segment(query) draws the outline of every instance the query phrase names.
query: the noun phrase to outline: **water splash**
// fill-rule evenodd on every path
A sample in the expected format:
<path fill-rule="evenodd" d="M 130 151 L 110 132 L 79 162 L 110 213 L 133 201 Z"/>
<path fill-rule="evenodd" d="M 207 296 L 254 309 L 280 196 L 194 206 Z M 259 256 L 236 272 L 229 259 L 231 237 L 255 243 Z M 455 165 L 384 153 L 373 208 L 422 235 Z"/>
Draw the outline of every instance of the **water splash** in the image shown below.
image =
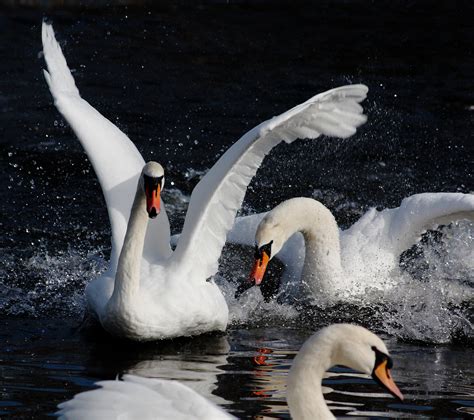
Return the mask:
<path fill-rule="evenodd" d="M 251 289 L 238 299 L 234 296 L 239 282 L 246 278 L 252 263 L 252 251 L 248 249 L 225 248 L 221 258 L 220 272 L 216 279 L 226 298 L 230 311 L 230 325 L 252 327 L 266 326 L 315 328 L 334 322 L 358 322 L 380 332 L 385 332 L 400 339 L 437 343 L 448 343 L 456 340 L 464 342 L 473 340 L 474 236 L 474 224 L 466 221 L 456 223 L 425 235 L 421 242 L 402 255 L 399 268 L 386 281 L 396 286 L 384 290 L 365 288 L 362 292 L 354 293 L 341 303 L 324 308 L 312 305 L 294 295 L 266 301 L 257 288 Z M 106 269 L 106 250 L 85 242 L 80 249 L 69 247 L 63 250 L 47 251 L 52 248 L 46 243 L 31 249 L 28 257 L 19 257 L 16 251 L 1 250 L 2 266 L 0 270 L 0 316 L 43 317 L 81 317 L 85 307 L 83 292 L 87 283 Z M 189 198 L 176 189 L 169 189 L 166 201 L 170 214 L 177 215 L 176 224 L 182 223 Z"/>
<path fill-rule="evenodd" d="M 29 257 L 19 258 L 11 254 L 2 255 L 3 266 L 0 272 L 0 316 L 57 317 L 80 317 L 84 310 L 85 304 L 83 295 L 84 289 L 89 280 L 97 276 L 105 269 L 107 264 L 100 252 L 94 253 L 87 253 L 71 248 L 65 251 L 60 251 L 54 256 L 50 256 L 46 248 L 42 246 Z"/>
<path fill-rule="evenodd" d="M 386 298 L 390 305 L 392 312 L 384 321 L 384 326 L 387 332 L 400 338 L 426 342 L 447 343 L 457 339 L 474 340 L 473 316 L 474 266 L 474 224 L 466 221 L 462 221 L 443 228 L 436 233 L 428 233 L 422 242 L 410 250 L 416 255 L 401 263 L 406 270 L 398 280 L 397 286 L 387 293 Z"/>

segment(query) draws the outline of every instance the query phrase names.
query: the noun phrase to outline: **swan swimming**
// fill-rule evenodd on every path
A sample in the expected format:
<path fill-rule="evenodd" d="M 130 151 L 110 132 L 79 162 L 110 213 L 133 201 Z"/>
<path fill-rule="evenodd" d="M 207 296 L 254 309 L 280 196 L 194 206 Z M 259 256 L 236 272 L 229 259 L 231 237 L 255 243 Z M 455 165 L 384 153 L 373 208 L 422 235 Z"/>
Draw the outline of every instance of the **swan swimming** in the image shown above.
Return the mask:
<path fill-rule="evenodd" d="M 290 199 L 281 203 L 268 213 L 237 219 L 234 227 L 228 238 L 230 242 L 250 245 L 247 241 L 249 230 L 255 230 L 255 260 L 249 281 L 240 287 L 239 293 L 254 284 L 259 285 L 262 281 L 269 261 L 276 255 L 287 265 L 286 281 L 300 279 L 305 287 L 318 303 L 330 303 L 336 299 L 347 298 L 356 293 L 362 293 L 367 286 L 383 290 L 390 286 L 388 279 L 394 270 L 399 270 L 400 255 L 421 239 L 423 233 L 440 225 L 466 219 L 474 221 L 474 195 L 459 193 L 421 193 L 404 199 L 398 208 L 381 210 L 371 209 L 347 230 L 340 231 L 333 215 L 323 204 L 313 199 L 301 197 Z"/>
<path fill-rule="evenodd" d="M 342 365 L 367 374 L 399 400 L 403 400 L 403 396 L 392 378 L 390 370 L 393 364 L 385 344 L 378 336 L 360 326 L 348 324 L 335 324 L 324 328 L 309 338 L 303 345 L 294 360 L 287 379 L 287 401 L 291 416 L 296 420 L 326 420 L 335 418 L 325 402 L 321 383 L 325 372 L 333 366 Z M 96 383 L 102 388 L 77 394 L 72 400 L 60 404 L 58 414 L 60 418 L 69 420 L 98 419 L 138 418 L 143 419 L 193 419 L 214 420 L 235 418 L 196 392 L 176 381 L 145 378 L 131 375 L 124 375 L 123 381 L 103 381 Z"/>
<path fill-rule="evenodd" d="M 363 85 L 343 86 L 320 94 L 280 115 L 262 123 L 247 133 L 223 154 L 217 162 L 194 188 L 181 235 L 175 250 L 170 248 L 170 228 L 164 205 L 158 196 L 165 183 L 165 172 L 159 163 L 146 163 L 129 138 L 81 97 L 50 24 L 42 23 L 43 52 L 47 67 L 44 74 L 56 107 L 72 128 L 84 148 L 97 176 L 105 198 L 112 231 L 112 249 L 109 269 L 98 278 L 90 282 L 85 291 L 89 311 L 97 318 L 105 329 L 115 335 L 142 341 L 194 335 L 210 331 L 225 330 L 229 315 L 226 301 L 212 277 L 217 271 L 219 257 L 236 213 L 244 198 L 247 187 L 267 153 L 282 141 L 290 143 L 299 138 L 315 139 L 322 134 L 342 138 L 350 137 L 367 120 L 359 103 L 365 99 L 368 89 Z"/>

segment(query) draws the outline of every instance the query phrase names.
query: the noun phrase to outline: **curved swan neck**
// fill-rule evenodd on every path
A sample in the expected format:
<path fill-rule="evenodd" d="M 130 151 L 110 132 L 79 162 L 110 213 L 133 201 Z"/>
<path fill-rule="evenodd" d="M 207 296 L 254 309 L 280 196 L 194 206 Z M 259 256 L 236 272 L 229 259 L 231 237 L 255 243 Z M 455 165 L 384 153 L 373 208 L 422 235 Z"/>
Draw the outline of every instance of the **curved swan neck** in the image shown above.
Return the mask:
<path fill-rule="evenodd" d="M 279 212 L 283 211 L 285 228 L 289 237 L 296 232 L 302 232 L 305 242 L 305 255 L 302 278 L 315 296 L 332 296 L 337 283 L 333 281 L 336 277 L 342 276 L 339 230 L 336 220 L 330 211 L 321 203 L 313 199 L 300 197 L 288 200 L 276 208 L 275 217 L 280 219 Z"/>
<path fill-rule="evenodd" d="M 325 372 L 333 365 L 332 358 L 332 347 L 331 343 L 322 343 L 319 336 L 315 335 L 305 343 L 294 360 L 288 376 L 287 393 L 287 400 L 291 415 L 294 420 L 304 420 L 333 419 L 335 418 L 329 409 L 326 403 L 323 395 L 321 383 Z"/>
<path fill-rule="evenodd" d="M 146 198 L 144 193 L 140 186 L 138 186 L 131 212 L 123 245 L 119 258 L 115 279 L 113 295 L 110 300 L 117 300 L 123 303 L 130 299 L 135 295 L 139 288 L 140 282 L 140 276 L 141 262 L 148 219 L 146 208 Z"/>
<path fill-rule="evenodd" d="M 305 215 L 306 224 L 301 231 L 305 240 L 305 260 L 302 275 L 308 286 L 312 289 L 313 295 L 325 295 L 332 296 L 336 283 L 332 280 L 342 275 L 339 229 L 336 220 L 330 211 L 324 205 L 312 199 L 312 204 L 307 206 L 307 211 Z"/>

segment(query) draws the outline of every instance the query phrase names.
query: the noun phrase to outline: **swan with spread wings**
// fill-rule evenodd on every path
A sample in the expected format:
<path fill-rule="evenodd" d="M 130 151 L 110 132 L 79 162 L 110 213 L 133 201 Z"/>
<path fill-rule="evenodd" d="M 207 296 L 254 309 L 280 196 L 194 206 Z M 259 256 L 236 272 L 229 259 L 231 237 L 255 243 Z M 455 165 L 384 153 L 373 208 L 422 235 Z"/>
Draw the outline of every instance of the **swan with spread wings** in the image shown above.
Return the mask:
<path fill-rule="evenodd" d="M 359 103 L 364 100 L 368 89 L 363 85 L 343 86 L 320 94 L 280 115 L 262 123 L 248 132 L 227 150 L 193 190 L 182 233 L 175 250 L 171 251 L 169 221 L 159 195 L 165 184 L 165 173 L 163 167 L 154 161 L 146 163 L 129 138 L 81 97 L 50 24 L 43 23 L 42 31 L 43 49 L 47 67 L 44 74 L 57 108 L 75 132 L 93 166 L 105 197 L 112 233 L 112 249 L 109 269 L 85 288 L 88 307 L 106 330 L 115 335 L 142 341 L 193 335 L 216 330 L 225 330 L 228 320 L 228 308 L 223 295 L 212 279 L 218 268 L 218 260 L 237 211 L 243 201 L 247 186 L 270 150 L 282 141 L 290 143 L 299 138 L 315 139 L 323 135 L 342 138 L 350 137 L 367 120 Z"/>

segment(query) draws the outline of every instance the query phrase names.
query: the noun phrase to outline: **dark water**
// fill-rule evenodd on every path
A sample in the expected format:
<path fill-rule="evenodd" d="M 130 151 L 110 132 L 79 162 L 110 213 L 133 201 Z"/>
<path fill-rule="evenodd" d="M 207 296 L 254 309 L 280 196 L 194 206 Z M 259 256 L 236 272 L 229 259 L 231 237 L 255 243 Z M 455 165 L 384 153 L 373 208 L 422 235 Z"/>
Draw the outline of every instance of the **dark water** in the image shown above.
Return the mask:
<path fill-rule="evenodd" d="M 150 377 L 179 379 L 242 419 L 260 416 L 275 418 L 288 418 L 288 410 L 285 402 L 287 373 L 294 355 L 311 331 L 303 329 L 296 330 L 276 328 L 231 330 L 224 336 L 211 335 L 188 339 L 142 345 L 115 340 L 100 331 L 89 331 L 86 335 L 77 333 L 72 322 L 11 320 L 2 324 L 1 364 L 2 392 L 1 415 L 6 417 L 12 415 L 31 417 L 54 412 L 56 404 L 93 385 L 99 379 L 114 379 L 118 374 L 129 373 Z M 329 378 L 322 383 L 334 390 L 325 395 L 331 406 L 346 405 L 345 410 L 336 410 L 339 416 L 351 412 L 351 416 L 402 417 L 463 417 L 474 410 L 472 387 L 468 385 L 472 378 L 472 359 L 463 348 L 450 346 L 426 347 L 400 343 L 386 337 L 394 359 L 395 378 L 406 397 L 405 402 L 400 403 L 383 393 L 369 377 L 353 373 L 346 368 L 334 368 Z"/>
<path fill-rule="evenodd" d="M 82 95 L 131 137 L 146 160 L 158 159 L 167 170 L 168 188 L 165 195 L 174 233 L 180 230 L 190 192 L 201 176 L 233 142 L 251 127 L 326 89 L 348 83 L 366 83 L 371 90 L 364 106 L 370 119 L 353 138 L 343 141 L 298 142 L 279 146 L 266 160 L 247 193 L 243 213 L 267 210 L 287 198 L 299 195 L 316 197 L 332 210 L 341 226 L 348 226 L 368 208 L 397 206 L 404 197 L 424 191 L 473 192 L 474 122 L 473 74 L 473 6 L 469 3 L 387 2 L 335 1 L 294 6 L 259 4 L 216 4 L 197 7 L 113 8 L 58 10 L 0 9 L 0 163 L 3 176 L 0 186 L 0 246 L 1 388 L 0 415 L 30 418 L 53 412 L 55 406 L 96 381 L 130 371 L 147 376 L 193 379 L 204 368 L 203 393 L 242 417 L 257 415 L 288 416 L 284 399 L 284 381 L 290 359 L 311 331 L 298 328 L 300 317 L 289 308 L 277 304 L 262 309 L 277 315 L 257 324 L 249 311 L 237 317 L 228 335 L 144 346 L 111 343 L 99 332 L 84 335 L 73 331 L 83 315 L 82 291 L 86 283 L 105 267 L 109 250 L 109 226 L 101 192 L 91 167 L 74 136 L 55 109 L 42 75 L 40 28 L 43 15 L 51 19 Z M 395 355 L 397 380 L 409 398 L 403 405 L 385 397 L 365 395 L 379 390 L 366 378 L 336 376 L 326 383 L 336 391 L 326 398 L 339 402 L 362 402 L 359 412 L 453 417 L 465 417 L 473 405 L 472 293 L 443 308 L 427 292 L 425 301 L 406 306 L 403 314 L 388 307 L 403 333 L 386 336 Z M 472 285 L 474 274 L 472 265 L 473 225 L 458 225 L 443 252 L 450 256 L 448 270 L 453 277 Z M 411 265 L 426 271 L 417 276 L 429 284 L 440 270 L 426 270 L 423 265 L 436 266 L 440 254 L 428 237 L 422 256 Z M 358 321 L 384 332 L 383 312 L 357 308 Z M 266 367 L 252 364 L 259 348 L 271 348 Z M 315 314 L 310 330 L 339 318 L 322 319 Z M 415 306 L 423 306 L 422 316 L 411 316 Z M 424 343 L 408 344 L 421 338 Z"/>

